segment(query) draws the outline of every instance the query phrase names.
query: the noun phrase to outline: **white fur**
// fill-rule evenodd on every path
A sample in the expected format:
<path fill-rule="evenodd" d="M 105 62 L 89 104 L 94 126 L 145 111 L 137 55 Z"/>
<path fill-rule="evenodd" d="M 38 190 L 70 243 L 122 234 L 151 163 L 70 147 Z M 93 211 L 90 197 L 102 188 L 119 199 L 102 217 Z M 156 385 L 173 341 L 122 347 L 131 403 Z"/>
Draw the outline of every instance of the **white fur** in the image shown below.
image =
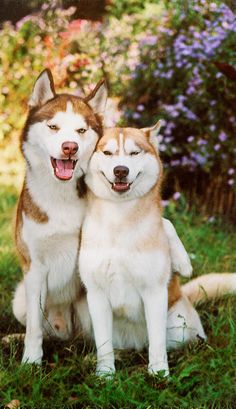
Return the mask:
<path fill-rule="evenodd" d="M 129 200 L 130 196 L 135 197 L 141 197 L 151 189 L 155 184 L 159 174 L 159 166 L 153 155 L 141 151 L 139 147 L 134 144 L 132 140 L 127 139 L 126 143 L 128 146 L 132 144 L 134 150 L 140 151 L 138 155 L 132 156 L 128 154 L 124 155 L 115 154 L 121 149 L 111 139 L 104 148 L 104 151 L 109 150 L 114 156 L 107 156 L 100 152 L 95 152 L 92 157 L 90 163 L 90 171 L 86 176 L 86 182 L 96 196 L 104 199 L 121 201 Z M 128 182 L 131 183 L 130 189 L 127 193 L 123 193 L 122 196 L 110 189 L 110 184 L 114 182 L 115 179 L 113 171 L 114 167 L 119 166 L 125 166 L 129 168 Z M 124 151 L 126 154 L 126 144 L 124 147 Z M 92 175 L 96 175 L 96 182 Z"/>
<path fill-rule="evenodd" d="M 25 347 L 23 362 L 40 362 L 42 355 L 43 312 L 45 307 L 46 295 L 52 304 L 60 304 L 64 302 L 71 302 L 71 300 L 76 298 L 79 280 L 76 269 L 76 263 L 78 251 L 78 239 L 79 231 L 84 215 L 84 200 L 78 198 L 74 180 L 65 184 L 64 189 L 50 177 L 45 185 L 45 179 L 42 179 L 42 171 L 31 178 L 31 171 L 28 171 L 28 185 L 34 202 L 38 204 L 42 210 L 46 212 L 49 218 L 48 223 L 39 223 L 23 215 L 23 225 L 22 236 L 28 247 L 31 260 L 31 267 L 25 278 L 27 307 L 27 325 Z"/>
<path fill-rule="evenodd" d="M 168 238 L 170 250 L 171 257 L 172 271 L 174 272 L 178 272 L 181 276 L 186 277 L 190 277 L 192 273 L 192 267 L 189 256 L 184 247 L 176 232 L 176 231 L 172 223 L 168 220 L 164 218 L 163 217 L 163 222 L 164 228 Z"/>
<path fill-rule="evenodd" d="M 98 136 L 87 124 L 84 118 L 78 113 L 74 112 L 72 104 L 68 102 L 66 112 L 58 111 L 48 122 L 45 120 L 37 122 L 30 126 L 22 147 L 27 162 L 25 183 L 30 195 L 31 199 L 40 211 L 47 215 L 48 221 L 42 223 L 22 212 L 23 225 L 21 235 L 28 249 L 30 260 L 30 267 L 24 279 L 24 291 L 21 283 L 17 289 L 14 297 L 13 306 L 14 312 L 21 322 L 26 321 L 26 331 L 24 355 L 22 361 L 29 363 L 40 363 L 43 355 L 42 345 L 45 310 L 49 310 L 48 314 L 49 320 L 54 320 L 53 324 L 56 328 L 65 305 L 64 319 L 70 321 L 68 305 L 76 298 L 80 288 L 79 276 L 77 270 L 78 240 L 80 228 L 83 220 L 85 208 L 85 200 L 78 197 L 77 186 L 78 178 L 85 173 L 89 159 L 95 147 Z M 72 157 L 78 161 L 71 179 L 67 181 L 59 181 L 54 175 L 50 157 L 57 159 L 62 158 L 62 144 L 69 141 L 77 143 L 79 148 L 77 153 Z M 44 71 L 36 82 L 30 102 L 31 106 L 39 107 L 55 96 L 52 76 L 49 71 Z M 96 106 L 96 113 L 104 109 L 107 93 L 103 84 L 97 88 L 89 103 Z M 59 331 L 61 338 L 66 338 L 71 329 L 70 322 Z M 87 129 L 82 136 L 76 131 L 81 128 Z M 56 125 L 56 129 L 50 129 L 48 125 Z M 48 327 L 50 333 L 50 321 Z M 55 314 L 57 319 L 55 324 Z"/>
<path fill-rule="evenodd" d="M 61 182 L 55 177 L 51 162 L 50 157 L 60 159 L 61 155 L 61 149 L 62 143 L 67 141 L 76 142 L 79 147 L 78 152 L 73 157 L 73 159 L 78 160 L 73 176 L 74 179 L 83 175 L 86 171 L 88 162 L 94 148 L 97 139 L 97 135 L 91 128 L 87 128 L 84 118 L 79 114 L 72 111 L 71 103 L 68 103 L 66 112 L 57 112 L 54 117 L 47 122 L 46 120 L 34 124 L 30 127 L 27 140 L 23 146 L 24 153 L 29 163 L 33 164 L 32 172 L 35 171 L 33 175 L 37 177 L 36 172 L 40 176 L 42 172 L 52 175 L 61 187 Z M 51 130 L 47 125 L 56 125 L 59 127 L 59 131 Z M 81 135 L 76 130 L 80 128 L 84 128 L 88 130 L 85 133 Z M 39 174 L 39 168 L 41 169 L 40 174 Z"/>
<path fill-rule="evenodd" d="M 104 374 L 115 372 L 113 345 L 113 330 L 116 326 L 116 318 L 125 320 L 132 324 L 143 322 L 146 327 L 149 344 L 149 363 L 148 368 L 150 373 L 156 373 L 161 370 L 168 375 L 168 366 L 166 350 L 166 328 L 168 295 L 167 286 L 170 275 L 170 260 L 168 252 L 164 250 L 167 243 L 161 223 L 161 218 L 156 233 L 160 235 L 164 247 L 148 250 L 141 250 L 136 244 L 137 237 L 152 235 L 153 225 L 153 213 L 151 208 L 149 214 L 136 219 L 135 229 L 130 229 L 129 223 L 126 226 L 127 216 L 139 208 L 139 200 L 133 184 L 126 195 L 113 194 L 110 183 L 114 181 L 113 169 L 120 164 L 129 167 L 129 174 L 127 178 L 130 184 L 136 181 L 137 191 L 142 183 L 142 191 L 147 193 L 156 182 L 159 175 L 159 166 L 155 156 L 145 152 L 140 153 L 138 159 L 127 155 L 125 151 L 124 136 L 120 134 L 119 145 L 113 147 L 120 154 L 110 156 L 106 161 L 101 153 L 95 152 L 91 159 L 87 175 L 87 183 L 98 198 L 91 196 L 82 231 L 82 238 L 79 259 L 79 270 L 83 281 L 87 289 L 87 299 L 93 325 L 94 334 L 97 350 L 97 374 Z M 103 149 L 112 148 L 113 140 Z M 142 178 L 137 178 L 138 174 L 142 174 Z M 101 171 L 104 175 L 101 181 Z M 138 195 L 143 196 L 143 192 Z"/>
<path fill-rule="evenodd" d="M 182 290 L 184 294 L 188 297 L 193 304 L 196 304 L 207 300 L 215 297 L 219 297 L 225 294 L 236 294 L 236 273 L 212 273 L 210 274 L 201 276 L 194 279 L 182 286 Z"/>

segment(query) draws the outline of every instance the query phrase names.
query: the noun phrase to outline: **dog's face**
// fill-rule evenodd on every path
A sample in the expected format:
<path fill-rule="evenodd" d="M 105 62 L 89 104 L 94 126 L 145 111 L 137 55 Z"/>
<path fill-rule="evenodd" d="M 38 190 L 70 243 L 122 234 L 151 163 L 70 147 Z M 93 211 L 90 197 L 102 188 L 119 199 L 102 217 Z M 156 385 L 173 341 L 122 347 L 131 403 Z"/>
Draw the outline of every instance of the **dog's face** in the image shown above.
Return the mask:
<path fill-rule="evenodd" d="M 96 149 L 91 158 L 86 177 L 86 182 L 95 195 L 104 199 L 119 201 L 128 200 L 143 196 L 153 188 L 156 184 L 160 182 L 162 171 L 162 167 L 157 148 L 157 139 L 156 135 L 160 129 L 161 123 L 160 120 L 154 127 L 142 129 L 124 128 L 110 128 L 105 131 L 103 136 L 98 143 Z"/>
<path fill-rule="evenodd" d="M 102 123 L 100 115 L 102 115 L 105 108 L 107 96 L 107 91 L 104 82 L 100 82 L 92 93 L 85 99 L 67 94 L 56 95 L 52 76 L 49 70 L 44 70 L 36 82 L 34 88 L 33 93 L 29 102 L 30 110 L 22 138 L 22 150 L 31 168 L 40 166 L 48 170 L 55 179 L 65 181 L 79 177 L 86 172 L 88 163 L 98 140 L 102 133 Z"/>

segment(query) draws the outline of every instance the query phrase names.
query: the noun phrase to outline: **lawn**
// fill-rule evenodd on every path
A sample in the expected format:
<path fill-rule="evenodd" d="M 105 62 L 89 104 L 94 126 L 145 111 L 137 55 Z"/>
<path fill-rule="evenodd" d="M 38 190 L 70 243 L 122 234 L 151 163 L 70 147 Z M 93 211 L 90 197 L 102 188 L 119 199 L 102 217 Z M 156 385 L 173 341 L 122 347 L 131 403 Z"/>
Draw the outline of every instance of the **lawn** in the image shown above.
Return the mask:
<path fill-rule="evenodd" d="M 211 408 L 236 408 L 236 298 L 228 296 L 221 300 L 210 302 L 198 308 L 208 339 L 206 343 L 201 342 L 178 351 L 169 353 L 171 377 L 166 381 L 148 376 L 146 371 L 147 353 L 121 352 L 117 351 L 117 373 L 112 381 L 102 381 L 94 376 L 95 356 L 93 346 L 75 340 L 67 343 L 51 342 L 47 341 L 44 345 L 44 355 L 45 361 L 42 367 L 22 367 L 20 363 L 23 346 L 22 342 L 16 341 L 6 344 L 1 341 L 0 366 L 0 401 L 3 406 L 14 399 L 19 399 L 22 408 L 38 409 L 65 408 L 136 408 L 140 409 L 155 408 L 186 408 L 190 409 Z M 226 222 L 204 218 L 193 212 L 188 213 L 184 206 L 178 209 L 172 205 L 165 211 L 174 223 L 191 256 L 194 268 L 194 276 L 211 272 L 236 271 L 236 258 L 235 254 L 236 236 L 232 226 Z M 8 187 L 1 187 L 0 192 L 0 256 L 1 292 L 0 305 L 2 313 L 0 324 L 1 339 L 7 334 L 25 331 L 14 319 L 11 309 L 12 292 L 21 275 L 20 269 L 12 240 L 12 221 L 18 192 Z"/>

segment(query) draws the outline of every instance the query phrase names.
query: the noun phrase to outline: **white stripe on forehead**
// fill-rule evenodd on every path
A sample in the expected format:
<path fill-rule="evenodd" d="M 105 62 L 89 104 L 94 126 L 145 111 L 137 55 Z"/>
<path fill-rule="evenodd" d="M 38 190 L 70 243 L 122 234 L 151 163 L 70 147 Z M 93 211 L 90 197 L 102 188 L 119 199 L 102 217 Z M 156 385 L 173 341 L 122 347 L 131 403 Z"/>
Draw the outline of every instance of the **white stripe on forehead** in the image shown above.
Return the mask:
<path fill-rule="evenodd" d="M 120 155 L 124 154 L 124 137 L 123 133 L 120 133 L 119 136 L 119 153 Z"/>
<path fill-rule="evenodd" d="M 118 148 L 117 140 L 115 138 L 111 138 L 111 140 L 110 138 L 104 147 L 104 150 L 107 150 L 113 153 L 114 155 L 117 152 Z"/>
<path fill-rule="evenodd" d="M 84 128 L 87 129 L 88 127 L 84 117 L 81 114 L 77 113 L 73 110 L 73 106 L 71 102 L 69 101 L 68 100 L 66 107 L 66 111 L 57 111 L 51 121 L 53 124 L 54 122 L 61 128 L 69 127 L 68 128 L 68 130 L 74 129 L 75 130 L 80 128 Z"/>
<path fill-rule="evenodd" d="M 125 141 L 125 150 L 128 155 L 131 152 L 136 151 L 140 151 L 140 147 L 136 144 L 134 140 L 130 138 L 127 138 Z"/>
<path fill-rule="evenodd" d="M 67 105 L 66 112 L 69 113 L 74 113 L 73 106 L 71 102 L 69 101 L 68 100 Z"/>

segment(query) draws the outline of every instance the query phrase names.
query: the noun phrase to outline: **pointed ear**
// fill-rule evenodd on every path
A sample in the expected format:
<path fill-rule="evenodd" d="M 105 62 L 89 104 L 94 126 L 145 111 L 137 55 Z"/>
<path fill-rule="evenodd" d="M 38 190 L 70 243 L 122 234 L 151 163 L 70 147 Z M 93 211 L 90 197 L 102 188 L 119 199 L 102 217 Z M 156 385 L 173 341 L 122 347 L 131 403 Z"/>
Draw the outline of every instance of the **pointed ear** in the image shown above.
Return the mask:
<path fill-rule="evenodd" d="M 155 148 L 158 152 L 158 143 L 157 136 L 163 124 L 163 121 L 161 120 L 159 120 L 155 125 L 151 127 L 143 128 L 141 129 L 146 135 L 149 139 L 151 143 Z"/>
<path fill-rule="evenodd" d="M 89 104 L 95 113 L 99 114 L 103 114 L 105 110 L 108 94 L 107 86 L 104 78 L 98 82 L 98 83 L 95 88 L 85 99 Z"/>
<path fill-rule="evenodd" d="M 51 72 L 49 69 L 45 69 L 39 76 L 35 83 L 32 94 L 29 101 L 29 106 L 32 107 L 37 107 L 41 106 L 47 102 L 49 100 L 55 97 L 56 93 L 55 92 L 53 77 Z"/>

